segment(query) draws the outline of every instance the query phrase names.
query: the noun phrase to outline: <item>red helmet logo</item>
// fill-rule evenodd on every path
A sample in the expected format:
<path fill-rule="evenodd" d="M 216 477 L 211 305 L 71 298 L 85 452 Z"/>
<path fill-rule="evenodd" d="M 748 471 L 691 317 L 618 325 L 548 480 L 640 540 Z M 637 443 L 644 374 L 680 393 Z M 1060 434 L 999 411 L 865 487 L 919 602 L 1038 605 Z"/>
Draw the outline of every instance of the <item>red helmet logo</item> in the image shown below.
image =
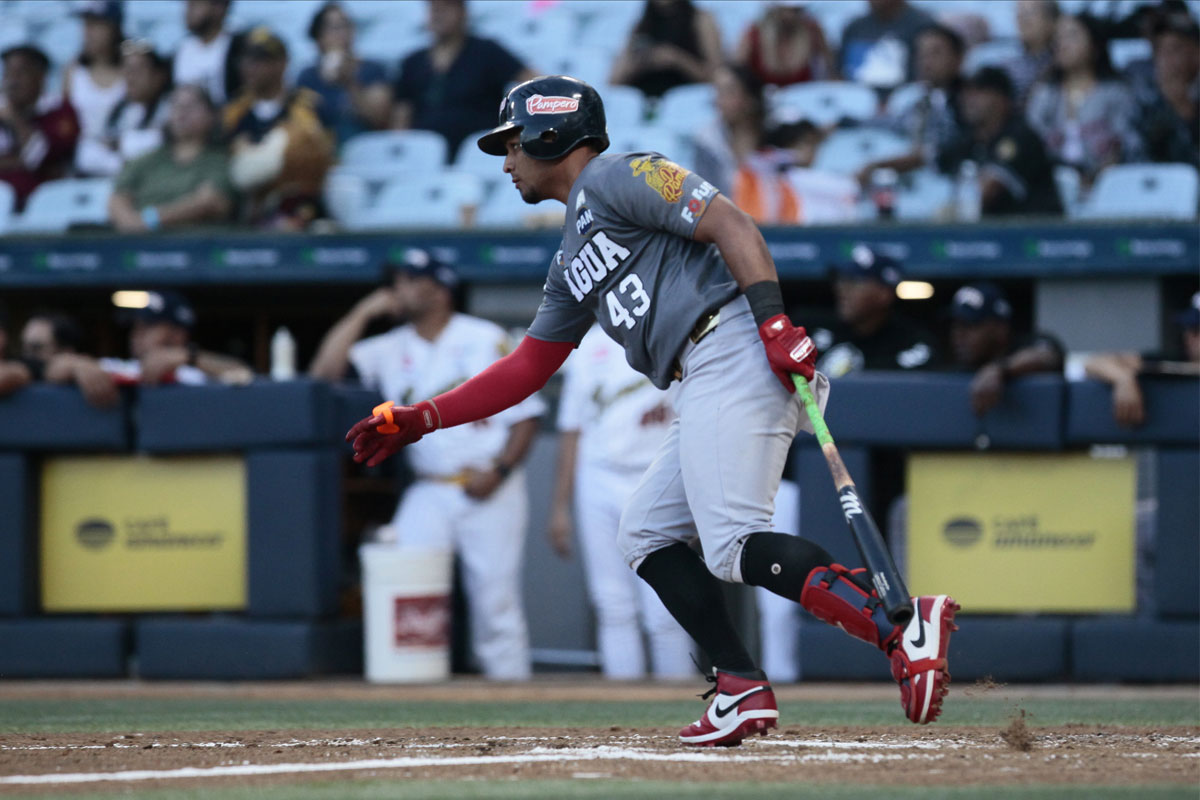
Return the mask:
<path fill-rule="evenodd" d="M 535 94 L 526 99 L 527 114 L 554 114 L 574 112 L 578 110 L 579 99 L 560 96 L 546 96 Z"/>

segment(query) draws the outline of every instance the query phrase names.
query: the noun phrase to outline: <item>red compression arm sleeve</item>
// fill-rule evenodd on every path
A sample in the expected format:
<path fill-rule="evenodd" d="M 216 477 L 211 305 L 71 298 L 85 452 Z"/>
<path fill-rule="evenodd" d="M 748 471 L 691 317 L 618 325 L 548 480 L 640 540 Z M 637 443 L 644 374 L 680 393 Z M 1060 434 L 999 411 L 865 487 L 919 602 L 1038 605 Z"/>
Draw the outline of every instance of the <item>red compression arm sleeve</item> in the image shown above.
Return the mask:
<path fill-rule="evenodd" d="M 440 416 L 440 427 L 446 428 L 486 418 L 517 404 L 541 388 L 569 356 L 575 345 L 569 342 L 548 342 L 526 336 L 515 350 L 456 388 L 432 399 Z"/>

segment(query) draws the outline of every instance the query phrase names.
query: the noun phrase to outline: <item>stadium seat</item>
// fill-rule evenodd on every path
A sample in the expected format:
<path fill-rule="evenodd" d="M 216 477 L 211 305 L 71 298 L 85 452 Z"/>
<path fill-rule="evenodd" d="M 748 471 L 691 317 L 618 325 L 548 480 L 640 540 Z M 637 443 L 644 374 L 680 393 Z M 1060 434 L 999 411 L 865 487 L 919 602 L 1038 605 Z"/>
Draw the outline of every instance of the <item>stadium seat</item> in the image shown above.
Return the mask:
<path fill-rule="evenodd" d="M 514 9 L 506 10 L 501 3 L 476 3 L 472 8 L 472 26 L 484 37 L 495 39 L 516 55 L 536 72 L 543 73 L 548 69 L 542 64 L 568 52 L 578 40 L 575 16 L 557 6 L 548 6 L 539 11 L 531 11 L 528 5 L 520 4 Z"/>
<path fill-rule="evenodd" d="M 388 15 L 378 18 L 360 30 L 356 37 L 355 46 L 357 53 L 363 58 L 375 60 L 383 64 L 389 70 L 396 68 L 401 60 L 411 53 L 428 45 L 430 41 L 429 37 L 422 24 L 405 17 L 395 17 Z M 421 4 L 399 3 L 376 3 L 374 5 L 390 8 Z"/>
<path fill-rule="evenodd" d="M 1077 218 L 1082 200 L 1082 177 L 1076 168 L 1066 165 L 1059 165 L 1054 168 L 1054 178 L 1065 214 L 1069 218 Z"/>
<path fill-rule="evenodd" d="M 683 138 L 673 131 L 663 128 L 649 127 L 639 130 L 628 130 L 618 133 L 610 130 L 610 152 L 659 152 L 686 167 L 685 147 Z"/>
<path fill-rule="evenodd" d="M 323 200 L 332 217 L 343 226 L 351 226 L 361 211 L 370 205 L 372 193 L 369 181 L 364 177 L 356 172 L 335 166 L 327 175 L 323 187 Z"/>
<path fill-rule="evenodd" d="M 938 220 L 945 212 L 954 198 L 954 181 L 948 177 L 929 169 L 922 169 L 909 174 L 901 184 L 896 194 L 895 205 L 896 218 L 902 220 Z"/>
<path fill-rule="evenodd" d="M 963 71 L 965 75 L 970 75 L 983 66 L 1002 66 L 1018 58 L 1022 53 L 1022 48 L 1019 40 L 1011 39 L 994 39 L 976 45 L 970 48 L 965 57 Z"/>
<path fill-rule="evenodd" d="M 1108 41 L 1108 51 L 1112 65 L 1118 71 L 1123 71 L 1131 62 L 1152 58 L 1152 46 L 1149 40 L 1142 38 L 1121 38 Z"/>
<path fill-rule="evenodd" d="M 12 227 L 12 231 L 29 232 L 64 232 L 74 225 L 104 225 L 108 223 L 107 203 L 112 190 L 112 180 L 105 178 L 69 179 L 52 181 L 42 184 L 34 190 L 29 199 L 24 212 Z"/>
<path fill-rule="evenodd" d="M 564 213 L 562 204 L 552 200 L 543 201 L 535 205 L 526 204 L 513 187 L 501 184 L 494 187 L 480 206 L 475 217 L 475 226 L 483 228 L 525 228 L 535 226 L 535 218 L 556 215 L 556 223 L 561 226 Z"/>
<path fill-rule="evenodd" d="M 448 170 L 439 173 L 419 172 L 391 176 L 374 201 L 357 213 L 356 218 L 343 222 L 349 230 L 428 228 L 461 228 L 470 209 L 477 207 L 483 198 L 479 179 L 467 173 Z"/>
<path fill-rule="evenodd" d="M 548 74 L 563 74 L 578 78 L 595 86 L 602 86 L 607 82 L 611 69 L 613 56 L 611 50 L 600 47 L 578 46 L 560 53 L 546 54 L 536 60 L 536 68 Z"/>
<path fill-rule="evenodd" d="M 712 122 L 717 114 L 715 107 L 715 90 L 711 84 L 690 84 L 671 89 L 663 95 L 654 110 L 654 126 L 684 133 L 689 133 Z"/>
<path fill-rule="evenodd" d="M 11 185 L 0 180 L 0 236 L 8 231 L 13 221 L 13 212 L 15 205 L 15 193 Z"/>
<path fill-rule="evenodd" d="M 1101 219 L 1142 218 L 1187 220 L 1196 218 L 1200 187 L 1196 169 L 1189 164 L 1118 164 L 1103 170 L 1079 211 L 1079 219 Z"/>
<path fill-rule="evenodd" d="M 815 168 L 852 175 L 869 162 L 903 155 L 911 151 L 912 147 L 907 139 L 889 131 L 875 128 L 858 128 L 845 130 L 836 130 L 821 144 L 814 162 Z"/>
<path fill-rule="evenodd" d="M 36 38 L 36 45 L 41 48 L 54 66 L 62 67 L 74 60 L 80 53 L 83 41 L 83 27 L 79 19 L 69 14 L 65 14 L 54 21 Z"/>
<path fill-rule="evenodd" d="M 4 25 L 0 27 L 0 50 L 5 50 L 11 47 L 26 43 L 30 37 L 29 31 L 23 19 L 6 19 Z"/>
<path fill-rule="evenodd" d="M 399 130 L 368 132 L 353 136 L 345 142 L 341 151 L 341 165 L 370 177 L 383 177 L 402 173 L 435 172 L 442 169 L 446 163 L 447 147 L 445 139 L 438 133 L 422 130 Z"/>
<path fill-rule="evenodd" d="M 639 90 L 626 86 L 613 86 L 596 86 L 604 105 L 607 125 L 610 135 L 639 130 L 643 122 L 645 110 L 645 98 Z"/>
<path fill-rule="evenodd" d="M 774 95 L 771 103 L 777 118 L 789 120 L 805 119 L 822 126 L 834 124 L 843 119 L 866 120 L 874 116 L 878 109 L 878 101 L 876 93 L 868 87 L 860 84 L 831 81 L 820 81 L 792 85 L 780 88 Z"/>
<path fill-rule="evenodd" d="M 900 86 L 891 91 L 886 99 L 885 110 L 886 117 L 899 118 L 923 98 L 926 92 L 926 86 L 920 82 L 911 82 Z"/>

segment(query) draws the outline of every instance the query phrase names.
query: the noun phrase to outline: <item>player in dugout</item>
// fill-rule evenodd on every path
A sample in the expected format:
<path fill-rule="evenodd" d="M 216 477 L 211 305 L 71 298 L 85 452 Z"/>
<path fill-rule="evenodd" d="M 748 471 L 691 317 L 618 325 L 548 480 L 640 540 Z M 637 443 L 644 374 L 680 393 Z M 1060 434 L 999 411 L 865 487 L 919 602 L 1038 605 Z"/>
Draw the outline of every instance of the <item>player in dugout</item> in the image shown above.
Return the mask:
<path fill-rule="evenodd" d="M 375 465 L 427 434 L 497 414 L 540 389 L 596 321 L 625 351 L 627 362 L 661 388 L 679 380 L 674 403 L 678 416 L 622 514 L 617 538 L 626 562 L 656 593 L 713 664 L 711 703 L 701 718 L 680 731 L 680 741 L 693 746 L 732 745 L 777 725 L 778 709 L 770 683 L 750 655 L 724 603 L 720 580 L 765 587 L 881 650 L 890 660 L 908 720 L 927 724 L 939 715 L 950 678 L 945 656 L 958 605 L 949 595 L 914 597 L 915 614 L 907 626 L 891 625 L 864 571 L 844 568 L 815 542 L 771 530 L 772 507 L 790 445 L 800 429 L 812 430 L 793 385 L 793 373 L 810 380 L 822 408 L 830 391 L 828 380 L 814 370 L 816 351 L 803 328 L 794 327 L 786 315 L 774 262 L 755 223 L 705 180 L 653 152 L 603 154 L 609 144 L 602 101 L 592 86 L 567 76 L 547 76 L 517 85 L 503 99 L 497 127 L 478 140 L 482 151 L 504 157 L 503 170 L 527 204 L 553 198 L 566 204 L 568 217 L 561 246 L 549 266 L 542 302 L 525 338 L 515 350 L 457 388 L 412 405 L 382 404 L 348 431 L 357 461 Z M 703 560 L 688 546 L 699 538 Z"/>

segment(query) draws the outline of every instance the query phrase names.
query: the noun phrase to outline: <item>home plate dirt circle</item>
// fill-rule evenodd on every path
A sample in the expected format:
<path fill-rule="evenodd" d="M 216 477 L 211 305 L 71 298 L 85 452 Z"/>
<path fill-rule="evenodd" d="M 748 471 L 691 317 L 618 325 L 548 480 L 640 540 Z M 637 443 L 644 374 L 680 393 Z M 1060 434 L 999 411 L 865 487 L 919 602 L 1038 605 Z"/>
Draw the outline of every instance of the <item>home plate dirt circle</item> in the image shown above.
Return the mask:
<path fill-rule="evenodd" d="M 1086 726 L 1026 729 L 1017 721 L 1007 730 L 973 727 L 784 728 L 771 736 L 747 740 L 743 746 L 729 749 L 697 749 L 680 746 L 672 729 L 614 729 L 524 728 L 505 736 L 493 728 L 443 728 L 425 735 L 402 729 L 289 733 L 236 731 L 103 734 L 0 734 L 0 795 L 14 791 L 198 785 L 214 782 L 277 783 L 327 777 L 458 780 L 463 779 L 611 778 L 694 781 L 736 781 L 1010 785 L 1016 783 L 1075 783 L 1096 785 L 1200 782 L 1200 728 L 1145 728 Z"/>

